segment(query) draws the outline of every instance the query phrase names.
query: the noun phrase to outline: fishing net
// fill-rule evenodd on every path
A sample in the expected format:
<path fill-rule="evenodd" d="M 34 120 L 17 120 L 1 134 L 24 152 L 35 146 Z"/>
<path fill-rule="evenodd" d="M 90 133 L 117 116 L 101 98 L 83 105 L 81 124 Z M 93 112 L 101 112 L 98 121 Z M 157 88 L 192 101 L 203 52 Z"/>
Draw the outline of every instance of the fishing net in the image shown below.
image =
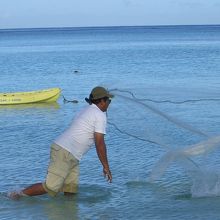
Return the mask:
<path fill-rule="evenodd" d="M 155 148 L 161 148 L 163 152 L 158 159 L 150 173 L 147 181 L 154 181 L 160 178 L 164 174 L 171 163 L 176 162 L 182 165 L 192 178 L 192 195 L 196 196 L 200 195 L 201 188 L 206 188 L 206 194 L 212 195 L 213 191 L 212 190 L 216 191 L 216 185 L 213 183 L 210 185 L 215 185 L 215 188 L 209 186 L 207 191 L 207 186 L 210 182 L 205 178 L 206 174 L 204 171 L 207 164 L 208 157 L 207 155 L 217 149 L 220 145 L 220 137 L 217 132 L 210 131 L 208 132 L 210 125 L 204 126 L 205 123 L 201 120 L 204 116 L 204 114 L 213 113 L 210 111 L 206 112 L 207 108 L 203 106 L 209 102 L 215 103 L 220 101 L 218 98 L 203 97 L 178 100 L 165 99 L 159 100 L 146 97 L 145 93 L 143 89 L 139 94 L 135 93 L 131 90 L 120 89 L 109 89 L 115 95 L 114 99 L 114 103 L 109 110 L 108 115 L 108 120 L 111 127 L 120 135 L 124 135 L 124 137 L 132 138 L 143 142 L 147 147 L 149 144 L 155 146 Z M 216 178 L 210 178 L 216 180 L 216 184 L 218 184 L 220 178 L 218 178 L 219 174 L 212 174 L 212 176 L 218 175 Z M 203 187 L 198 187 L 198 183 L 204 182 Z M 200 157 L 200 160 L 195 162 L 195 157 Z M 207 114 L 205 119 L 210 117 Z M 195 189 L 200 189 L 199 193 Z M 205 159 L 201 159 L 205 155 Z M 198 181 L 202 179 L 204 181 Z M 220 187 L 218 189 L 220 193 Z"/>

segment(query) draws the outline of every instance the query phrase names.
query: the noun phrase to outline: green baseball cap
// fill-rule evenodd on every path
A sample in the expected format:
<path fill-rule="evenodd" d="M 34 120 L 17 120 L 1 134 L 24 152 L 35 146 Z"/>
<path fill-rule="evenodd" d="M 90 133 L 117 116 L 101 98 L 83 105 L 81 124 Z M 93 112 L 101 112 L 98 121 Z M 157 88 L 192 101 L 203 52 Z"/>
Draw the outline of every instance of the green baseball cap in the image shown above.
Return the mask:
<path fill-rule="evenodd" d="M 112 98 L 115 96 L 108 91 L 108 90 L 103 87 L 98 86 L 94 88 L 93 88 L 90 94 L 90 98 L 91 100 L 95 100 L 106 97 L 111 98 Z"/>

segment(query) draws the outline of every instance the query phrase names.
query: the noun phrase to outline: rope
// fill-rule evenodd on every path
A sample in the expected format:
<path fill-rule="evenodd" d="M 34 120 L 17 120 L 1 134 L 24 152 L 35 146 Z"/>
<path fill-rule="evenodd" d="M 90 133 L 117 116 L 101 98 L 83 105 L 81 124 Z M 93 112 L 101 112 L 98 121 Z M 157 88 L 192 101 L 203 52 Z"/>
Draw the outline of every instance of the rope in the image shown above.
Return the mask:
<path fill-rule="evenodd" d="M 192 102 L 208 101 L 220 101 L 220 99 L 218 98 L 211 98 L 195 99 L 191 99 L 182 101 L 178 101 L 164 100 L 155 100 L 146 98 L 142 99 L 138 98 L 133 94 L 135 93 L 129 92 L 131 91 L 117 89 L 113 89 L 110 91 L 117 91 L 127 93 L 131 95 L 135 100 L 140 101 L 147 101 L 155 103 L 165 103 L 178 104 L 182 104 Z"/>

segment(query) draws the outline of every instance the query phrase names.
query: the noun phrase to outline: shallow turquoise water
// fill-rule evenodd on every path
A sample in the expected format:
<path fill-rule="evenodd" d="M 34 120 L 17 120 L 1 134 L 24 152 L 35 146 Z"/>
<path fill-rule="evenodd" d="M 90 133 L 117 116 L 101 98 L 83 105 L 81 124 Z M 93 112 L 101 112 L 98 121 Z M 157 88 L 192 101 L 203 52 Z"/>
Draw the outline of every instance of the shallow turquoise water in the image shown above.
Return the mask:
<path fill-rule="evenodd" d="M 52 87 L 60 87 L 64 96 L 70 100 L 75 99 L 79 100 L 79 104 L 63 103 L 62 96 L 56 105 L 28 105 L 0 107 L 1 132 L 0 145 L 0 215 L 1 219 L 144 219 L 219 219 L 220 188 L 219 183 L 219 152 L 218 148 L 208 154 L 192 158 L 202 172 L 196 175 L 190 172 L 192 167 L 186 167 L 185 161 L 177 161 L 171 164 L 161 178 L 154 182 L 146 181 L 152 170 L 161 157 L 170 149 L 178 149 L 198 142 L 206 138 L 180 127 L 180 121 L 211 136 L 219 134 L 220 120 L 219 103 L 220 41 L 220 26 L 190 26 L 168 27 L 97 28 L 0 30 L 0 92 L 34 90 Z M 181 101 L 192 99 L 206 99 L 199 102 L 187 102 L 182 104 L 162 103 L 155 103 L 145 100 L 141 102 L 151 106 L 173 117 L 178 124 L 172 123 L 138 103 L 116 95 L 110 107 L 108 114 L 109 121 L 125 132 L 146 140 L 153 140 L 168 146 L 168 149 L 127 135 L 117 131 L 113 125 L 109 124 L 106 139 L 113 176 L 113 183 L 109 184 L 103 179 L 102 170 L 94 148 L 85 156 L 80 165 L 80 185 L 79 194 L 73 198 L 66 198 L 61 195 L 55 198 L 44 196 L 32 198 L 23 198 L 19 201 L 10 200 L 7 196 L 7 192 L 20 189 L 33 183 L 43 181 L 45 177 L 49 158 L 49 147 L 54 138 L 62 132 L 70 122 L 75 113 L 86 104 L 84 99 L 95 85 L 103 85 L 111 89 L 119 89 L 131 91 L 139 98 L 145 99 Z M 204 178 L 214 173 L 215 180 Z M 122 92 L 124 96 L 130 96 L 127 92 Z"/>

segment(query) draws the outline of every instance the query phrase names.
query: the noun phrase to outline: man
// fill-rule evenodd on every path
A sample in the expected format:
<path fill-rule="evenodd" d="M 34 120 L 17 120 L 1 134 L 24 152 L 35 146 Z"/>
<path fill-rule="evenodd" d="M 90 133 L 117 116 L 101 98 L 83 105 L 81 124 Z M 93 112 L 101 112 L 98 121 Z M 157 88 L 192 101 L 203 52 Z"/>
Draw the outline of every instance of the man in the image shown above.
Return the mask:
<path fill-rule="evenodd" d="M 112 182 L 112 175 L 109 167 L 104 136 L 106 132 L 106 125 L 107 121 L 106 116 L 106 112 L 113 97 L 104 87 L 95 87 L 91 92 L 89 98 L 85 98 L 89 105 L 82 110 L 80 112 L 73 121 L 68 129 L 55 140 L 51 147 L 50 163 L 49 164 L 46 180 L 44 183 L 38 183 L 26 188 L 19 193 L 12 193 L 10 197 L 18 198 L 21 196 L 32 196 L 41 195 L 47 193 L 52 196 L 54 196 L 59 192 L 64 192 L 65 195 L 71 195 L 77 192 L 78 184 L 78 176 L 79 162 L 83 156 L 90 148 L 93 143 L 95 143 L 97 154 L 102 164 L 104 176 L 107 178 L 107 181 Z"/>

